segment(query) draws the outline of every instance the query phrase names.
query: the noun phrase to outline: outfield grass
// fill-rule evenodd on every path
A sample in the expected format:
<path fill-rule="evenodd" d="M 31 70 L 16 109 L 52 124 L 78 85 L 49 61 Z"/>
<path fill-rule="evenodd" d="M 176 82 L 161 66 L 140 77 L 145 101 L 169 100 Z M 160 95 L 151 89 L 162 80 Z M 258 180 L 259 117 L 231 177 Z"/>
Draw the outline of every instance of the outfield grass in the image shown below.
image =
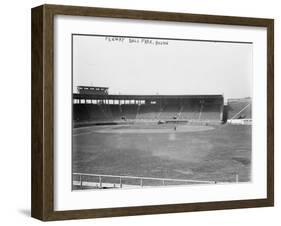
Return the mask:
<path fill-rule="evenodd" d="M 122 126 L 94 126 L 86 128 L 73 129 L 73 172 L 98 174 L 125 175 L 166 178 L 208 180 L 223 182 L 235 182 L 235 175 L 239 174 L 239 181 L 243 182 L 247 182 L 251 180 L 251 126 L 235 125 L 222 125 L 212 126 L 212 129 L 200 131 L 189 131 L 185 132 L 180 130 L 180 125 L 175 132 L 173 125 L 139 125 Z M 155 132 L 155 128 L 162 129 L 167 129 L 171 132 L 159 133 Z M 137 129 L 147 130 L 147 133 L 137 133 Z M 126 132 L 122 133 L 120 129 L 125 131 L 129 129 L 134 132 L 130 133 Z M 111 130 L 112 132 L 101 133 L 100 130 Z M 148 129 L 154 129 L 151 134 Z M 119 132 L 113 132 L 117 129 Z"/>

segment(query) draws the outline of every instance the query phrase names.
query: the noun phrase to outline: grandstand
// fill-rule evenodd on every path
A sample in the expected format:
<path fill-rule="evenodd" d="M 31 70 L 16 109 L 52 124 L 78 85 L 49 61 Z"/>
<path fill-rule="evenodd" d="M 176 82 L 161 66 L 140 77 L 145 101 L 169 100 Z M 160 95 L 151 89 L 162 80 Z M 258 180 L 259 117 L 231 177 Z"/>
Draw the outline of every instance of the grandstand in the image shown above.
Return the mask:
<path fill-rule="evenodd" d="M 223 105 L 224 101 L 222 95 L 109 95 L 107 87 L 100 87 L 78 86 L 78 93 L 73 93 L 73 118 L 75 123 L 84 122 L 108 122 L 140 120 L 146 120 L 150 121 L 157 120 L 171 121 L 175 120 L 188 121 L 204 121 L 221 122 L 223 118 Z"/>

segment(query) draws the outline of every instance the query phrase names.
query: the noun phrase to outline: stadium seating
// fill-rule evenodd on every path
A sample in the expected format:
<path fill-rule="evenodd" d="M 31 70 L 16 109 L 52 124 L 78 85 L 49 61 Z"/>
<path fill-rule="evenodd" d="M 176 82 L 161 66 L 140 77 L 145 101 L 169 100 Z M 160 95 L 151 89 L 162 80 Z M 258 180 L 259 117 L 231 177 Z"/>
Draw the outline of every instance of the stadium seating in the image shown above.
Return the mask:
<path fill-rule="evenodd" d="M 199 103 L 187 103 L 183 104 L 182 110 L 181 110 L 179 119 L 186 120 L 197 120 L 199 119 L 200 107 Z"/>
<path fill-rule="evenodd" d="M 220 120 L 221 114 L 221 106 L 217 104 L 204 104 L 202 108 L 202 110 L 200 118 L 202 120 Z"/>
<path fill-rule="evenodd" d="M 99 105 L 98 105 L 100 109 L 100 110 L 103 114 L 101 115 L 104 115 L 106 119 L 107 120 L 111 120 L 112 118 L 112 113 L 110 107 L 110 105 L 106 104 L 101 104 Z"/>
<path fill-rule="evenodd" d="M 234 117 L 235 119 L 244 118 L 248 118 L 246 119 L 252 118 L 251 100 L 245 99 L 240 99 L 242 100 L 229 101 L 228 104 L 228 119 L 232 119 Z"/>
<path fill-rule="evenodd" d="M 160 111 L 158 118 L 160 119 L 169 120 L 173 119 L 174 117 L 178 117 L 178 116 L 180 109 L 181 108 L 179 104 L 166 104 Z"/>
<path fill-rule="evenodd" d="M 134 104 L 123 104 L 125 105 L 120 105 L 120 106 L 122 110 L 122 117 L 124 117 L 126 119 L 136 119 L 137 112 L 138 108 L 138 105 Z"/>
<path fill-rule="evenodd" d="M 187 101 L 184 103 L 172 103 L 167 102 L 161 106 L 158 104 L 153 104 L 147 103 L 139 105 L 137 104 L 107 104 L 103 103 L 99 104 L 73 104 L 73 119 L 78 122 L 89 121 L 109 121 L 132 120 L 138 119 L 139 120 L 196 120 L 200 120 L 204 121 L 213 120 L 221 120 L 221 104 L 215 103 L 201 103 L 198 101 Z M 245 102 L 244 104 L 234 102 L 230 104 L 230 109 L 229 111 L 230 117 L 237 113 L 239 108 L 241 110 L 245 106 Z M 248 110 L 242 114 L 250 115 L 252 113 Z"/>
<path fill-rule="evenodd" d="M 122 117 L 122 109 L 120 105 L 115 105 L 111 104 L 110 107 L 111 112 L 112 116 L 112 119 L 115 121 L 120 120 Z"/>
<path fill-rule="evenodd" d="M 137 115 L 137 119 L 146 119 L 151 120 L 158 119 L 158 116 L 160 112 L 160 105 L 156 104 L 143 104 L 145 105 L 140 105 L 139 110 Z"/>
<path fill-rule="evenodd" d="M 74 111 L 73 117 L 75 121 L 100 121 L 109 120 L 109 118 L 105 111 L 103 110 L 102 106 L 95 104 L 74 104 L 73 107 L 73 113 Z"/>

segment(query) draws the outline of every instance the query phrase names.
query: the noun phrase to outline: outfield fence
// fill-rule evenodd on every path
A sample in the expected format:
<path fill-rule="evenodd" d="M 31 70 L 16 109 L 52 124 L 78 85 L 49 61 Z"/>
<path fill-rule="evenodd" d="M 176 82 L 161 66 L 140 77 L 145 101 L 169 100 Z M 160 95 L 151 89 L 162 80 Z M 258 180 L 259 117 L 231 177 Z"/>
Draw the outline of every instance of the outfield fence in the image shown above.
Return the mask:
<path fill-rule="evenodd" d="M 73 173 L 72 181 L 74 190 L 85 189 L 96 189 L 119 188 L 126 188 L 139 187 L 162 186 L 178 185 L 199 184 L 216 184 L 216 181 L 196 180 L 177 179 L 165 178 L 146 177 L 130 176 L 113 175 L 97 174 L 77 173 Z"/>

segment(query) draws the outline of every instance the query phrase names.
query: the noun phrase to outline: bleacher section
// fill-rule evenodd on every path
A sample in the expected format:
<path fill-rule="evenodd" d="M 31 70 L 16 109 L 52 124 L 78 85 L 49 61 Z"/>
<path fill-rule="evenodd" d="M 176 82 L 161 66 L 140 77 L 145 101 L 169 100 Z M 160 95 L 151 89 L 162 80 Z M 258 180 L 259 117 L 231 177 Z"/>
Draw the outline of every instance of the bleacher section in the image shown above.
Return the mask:
<path fill-rule="evenodd" d="M 248 99 L 244 98 L 246 99 L 242 99 L 230 100 L 228 102 L 228 119 L 233 119 L 234 116 L 234 119 L 251 119 L 252 117 L 251 99 Z"/>

